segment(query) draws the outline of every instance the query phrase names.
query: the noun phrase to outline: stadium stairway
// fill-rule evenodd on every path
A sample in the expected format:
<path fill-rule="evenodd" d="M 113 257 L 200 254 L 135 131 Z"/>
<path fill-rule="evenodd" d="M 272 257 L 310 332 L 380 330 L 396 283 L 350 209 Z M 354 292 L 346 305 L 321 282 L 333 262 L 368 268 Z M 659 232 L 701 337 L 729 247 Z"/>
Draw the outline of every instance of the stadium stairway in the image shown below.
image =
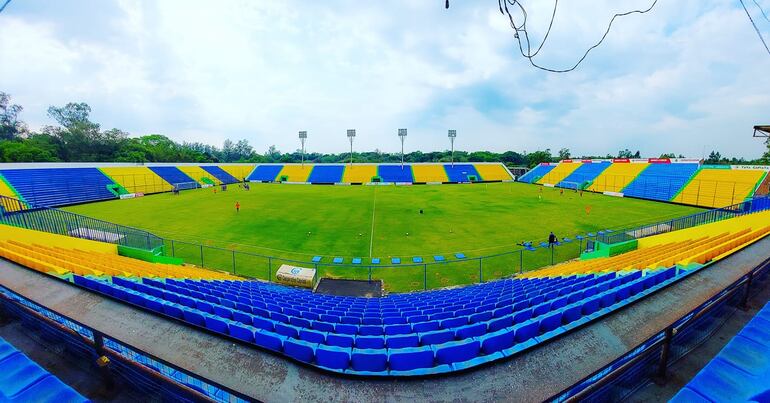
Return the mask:
<path fill-rule="evenodd" d="M 0 338 L 0 379 L 0 402 L 89 402 L 85 398 L 18 350 L 4 340 Z"/>
<path fill-rule="evenodd" d="M 508 170 L 501 164 L 486 164 L 476 163 L 478 164 L 473 164 L 481 178 L 485 181 L 501 181 L 512 180 L 513 178 Z"/>
<path fill-rule="evenodd" d="M 378 176 L 378 172 L 377 165 L 368 165 L 354 164 L 354 165 L 346 167 L 342 180 L 342 182 L 347 183 L 367 183 L 372 182 L 372 178 Z"/>
<path fill-rule="evenodd" d="M 172 186 L 147 167 L 104 167 L 99 169 L 113 181 L 123 187 L 130 193 L 136 193 L 149 194 L 170 191 L 172 190 Z"/>
<path fill-rule="evenodd" d="M 177 167 L 167 166 L 156 166 L 154 167 L 150 167 L 148 168 L 158 175 L 172 186 L 183 183 L 196 184 L 193 186 L 198 187 L 198 181 L 197 181 L 184 173 Z"/>
<path fill-rule="evenodd" d="M 239 181 L 245 181 L 254 169 L 256 165 L 220 165 L 219 167 L 226 172 Z"/>
<path fill-rule="evenodd" d="M 101 200 L 114 199 L 115 195 L 108 190 L 108 186 L 115 184 L 97 168 L 51 168 L 39 169 L 10 169 L 0 170 L 0 173 L 21 196 L 23 200 L 35 206 L 46 206 L 50 207 Z"/>
<path fill-rule="evenodd" d="M 753 194 L 754 190 L 766 174 L 766 171 L 754 170 L 730 169 L 729 165 L 725 168 L 711 167 L 704 167 L 700 168 L 690 182 L 675 196 L 670 200 L 679 203 L 710 207 L 723 207 L 742 202 Z"/>
<path fill-rule="evenodd" d="M 257 165 L 247 178 L 247 180 L 251 181 L 272 182 L 277 180 L 279 172 L 283 169 L 283 165 Z"/>
<path fill-rule="evenodd" d="M 580 167 L 583 164 L 579 162 L 573 162 L 565 163 L 563 162 L 558 164 L 555 168 L 544 174 L 536 183 L 541 184 L 547 184 L 556 185 Z"/>
<path fill-rule="evenodd" d="M 739 401 L 766 402 L 770 401 L 770 303 L 767 303 L 755 316 L 732 340 L 670 401 L 675 403 L 692 402 L 708 402 Z"/>
<path fill-rule="evenodd" d="M 476 169 L 474 165 L 470 164 L 457 164 L 457 163 L 453 165 L 449 164 L 444 164 L 444 168 L 446 172 L 448 178 L 450 182 L 471 182 L 473 177 L 475 177 L 475 181 L 480 181 L 484 180 Z"/>
<path fill-rule="evenodd" d="M 213 165 L 208 166 L 201 166 L 202 169 L 217 179 L 220 183 L 229 184 L 240 182 L 240 180 L 230 174 L 220 167 Z"/>
<path fill-rule="evenodd" d="M 526 173 L 517 179 L 520 182 L 529 183 L 533 183 L 537 181 L 542 177 L 547 174 L 554 169 L 557 165 L 550 165 L 540 164 Z"/>
<path fill-rule="evenodd" d="M 620 192 L 630 183 L 639 176 L 639 174 L 651 164 L 647 163 L 614 162 L 593 180 L 592 184 L 588 188 L 589 191 L 600 192 Z"/>
<path fill-rule="evenodd" d="M 611 166 L 611 162 L 607 161 L 603 161 L 599 162 L 582 163 L 579 167 L 556 184 L 558 187 L 574 189 L 584 189 L 588 185 L 606 169 Z"/>
<path fill-rule="evenodd" d="M 310 183 L 326 184 L 341 183 L 346 166 L 344 165 L 316 165 L 312 170 L 308 179 Z"/>
<path fill-rule="evenodd" d="M 389 183 L 411 183 L 416 181 L 413 174 L 413 169 L 412 165 L 406 164 L 402 167 L 401 165 L 378 165 L 377 175 L 381 178 L 382 182 Z"/>
<path fill-rule="evenodd" d="M 439 164 L 413 164 L 412 169 L 414 177 L 414 182 L 419 183 L 439 183 L 448 182 L 449 180 L 447 173 L 443 166 Z"/>
<path fill-rule="evenodd" d="M 669 201 L 683 188 L 698 169 L 698 163 L 652 163 L 635 179 L 627 186 L 622 191 L 625 196 L 664 201 Z"/>
<path fill-rule="evenodd" d="M 302 183 L 307 182 L 314 167 L 315 166 L 311 164 L 299 165 L 295 165 L 284 165 L 277 177 L 276 180 L 280 181 L 282 178 L 286 177 L 286 182 L 295 182 Z"/>
<path fill-rule="evenodd" d="M 199 166 L 185 165 L 175 167 L 185 175 L 192 179 L 200 185 L 218 185 L 222 182 L 220 180 Z"/>

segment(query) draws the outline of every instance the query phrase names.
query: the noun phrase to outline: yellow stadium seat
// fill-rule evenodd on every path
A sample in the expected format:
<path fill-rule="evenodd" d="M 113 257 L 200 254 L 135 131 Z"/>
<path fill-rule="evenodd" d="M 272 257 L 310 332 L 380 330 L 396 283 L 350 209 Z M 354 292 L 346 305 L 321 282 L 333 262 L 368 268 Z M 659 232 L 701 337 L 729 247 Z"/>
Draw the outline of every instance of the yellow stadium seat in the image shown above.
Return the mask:
<path fill-rule="evenodd" d="M 710 207 L 723 207 L 742 202 L 751 195 L 757 185 L 764 177 L 767 172 L 759 170 L 719 169 L 709 168 L 701 168 L 693 178 L 672 200 L 679 203 Z"/>
<path fill-rule="evenodd" d="M 141 193 L 146 194 L 171 191 L 173 187 L 147 167 L 101 167 L 100 170 L 114 181 L 126 189 L 130 193 Z"/>
<path fill-rule="evenodd" d="M 284 165 L 277 177 L 277 181 L 278 180 L 285 176 L 287 177 L 286 182 L 307 182 L 309 178 L 311 172 L 314 166 L 310 164 L 301 165 L 297 164 L 287 164 L 289 165 Z"/>
<path fill-rule="evenodd" d="M 554 168 L 549 172 L 542 176 L 536 183 L 541 184 L 549 184 L 556 185 L 568 176 L 582 165 L 582 164 L 578 162 L 564 163 L 560 163 Z"/>
<path fill-rule="evenodd" d="M 511 175 L 507 169 L 501 164 L 489 164 L 475 163 L 474 166 L 479 174 L 482 180 L 487 181 L 498 181 L 511 180 L 513 179 Z"/>
<path fill-rule="evenodd" d="M 357 164 L 350 166 L 346 166 L 343 177 L 342 181 L 345 183 L 366 183 L 371 182 L 373 177 L 377 176 L 377 165 L 365 165 Z"/>
<path fill-rule="evenodd" d="M 449 180 L 443 165 L 439 164 L 413 164 L 412 167 L 413 171 L 414 181 L 423 183 L 432 182 L 448 182 Z"/>
<path fill-rule="evenodd" d="M 178 169 L 201 185 L 207 184 L 211 184 L 218 185 L 222 183 L 221 181 L 204 169 L 199 166 L 184 165 L 182 166 L 177 166 Z"/>
<path fill-rule="evenodd" d="M 596 178 L 592 182 L 588 189 L 589 191 L 602 192 L 608 191 L 613 192 L 620 192 L 644 170 L 650 164 L 646 163 L 613 163 Z"/>

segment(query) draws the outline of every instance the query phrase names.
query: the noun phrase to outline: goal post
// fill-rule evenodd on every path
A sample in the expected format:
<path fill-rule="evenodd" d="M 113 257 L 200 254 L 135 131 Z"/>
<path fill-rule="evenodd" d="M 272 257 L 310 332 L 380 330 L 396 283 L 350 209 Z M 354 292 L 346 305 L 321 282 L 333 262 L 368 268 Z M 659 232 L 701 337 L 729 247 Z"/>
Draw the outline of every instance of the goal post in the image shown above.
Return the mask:
<path fill-rule="evenodd" d="M 183 190 L 187 190 L 199 188 L 201 186 L 196 182 L 178 182 L 180 183 L 176 183 L 172 184 L 173 188 L 180 191 Z"/>

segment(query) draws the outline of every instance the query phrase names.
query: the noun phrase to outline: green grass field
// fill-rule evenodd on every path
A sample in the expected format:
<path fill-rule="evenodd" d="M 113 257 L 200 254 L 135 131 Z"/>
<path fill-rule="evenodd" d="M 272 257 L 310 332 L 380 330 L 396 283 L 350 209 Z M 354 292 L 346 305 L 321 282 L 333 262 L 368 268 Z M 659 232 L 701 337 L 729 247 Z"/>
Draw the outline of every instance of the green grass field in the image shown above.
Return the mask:
<path fill-rule="evenodd" d="M 634 226 L 698 212 L 697 208 L 632 199 L 617 198 L 585 192 L 582 196 L 571 191 L 518 183 L 494 183 L 489 184 L 427 186 L 319 186 L 252 184 L 250 192 L 231 185 L 228 191 L 214 193 L 212 189 L 186 191 L 177 196 L 167 193 L 133 199 L 102 202 L 68 207 L 69 211 L 147 230 L 167 239 L 167 251 L 193 264 L 201 265 L 200 244 L 204 245 L 203 266 L 266 279 L 283 263 L 290 261 L 309 262 L 312 256 L 324 256 L 322 263 L 330 264 L 333 256 L 344 257 L 344 265 L 318 266 L 322 276 L 368 279 L 370 258 L 380 257 L 384 266 L 393 257 L 402 257 L 402 266 L 372 269 L 372 278 L 382 278 L 390 291 L 423 289 L 425 275 L 428 288 L 477 282 L 480 270 L 484 279 L 495 278 L 551 263 L 551 250 L 508 254 L 479 261 L 472 258 L 519 250 L 515 244 L 524 241 L 543 241 L 552 230 L 561 238 L 608 228 Z M 554 262 L 578 257 L 580 245 L 574 242 L 555 249 Z M 447 256 L 449 263 L 426 266 L 409 264 L 412 256 L 420 256 L 431 264 L 435 255 Z M 472 259 L 458 262 L 452 256 L 460 251 Z M 362 257 L 362 266 L 349 266 L 352 257 Z M 236 200 L 241 206 L 240 212 L 235 211 Z M 233 254 L 230 250 L 250 253 Z M 270 259 L 252 254 L 275 257 Z"/>

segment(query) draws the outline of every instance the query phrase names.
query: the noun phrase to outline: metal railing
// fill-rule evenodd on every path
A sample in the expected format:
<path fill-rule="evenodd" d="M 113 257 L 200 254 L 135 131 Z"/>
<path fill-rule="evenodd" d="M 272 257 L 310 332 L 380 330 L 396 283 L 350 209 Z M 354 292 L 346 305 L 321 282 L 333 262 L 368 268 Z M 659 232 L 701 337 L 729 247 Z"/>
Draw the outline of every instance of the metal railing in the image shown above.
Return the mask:
<path fill-rule="evenodd" d="M 142 230 L 109 222 L 54 208 L 44 207 L 37 207 L 27 202 L 4 196 L 0 196 L 0 223 L 27 229 L 110 243 L 147 250 L 154 250 L 163 246 L 163 239 L 149 232 Z"/>

